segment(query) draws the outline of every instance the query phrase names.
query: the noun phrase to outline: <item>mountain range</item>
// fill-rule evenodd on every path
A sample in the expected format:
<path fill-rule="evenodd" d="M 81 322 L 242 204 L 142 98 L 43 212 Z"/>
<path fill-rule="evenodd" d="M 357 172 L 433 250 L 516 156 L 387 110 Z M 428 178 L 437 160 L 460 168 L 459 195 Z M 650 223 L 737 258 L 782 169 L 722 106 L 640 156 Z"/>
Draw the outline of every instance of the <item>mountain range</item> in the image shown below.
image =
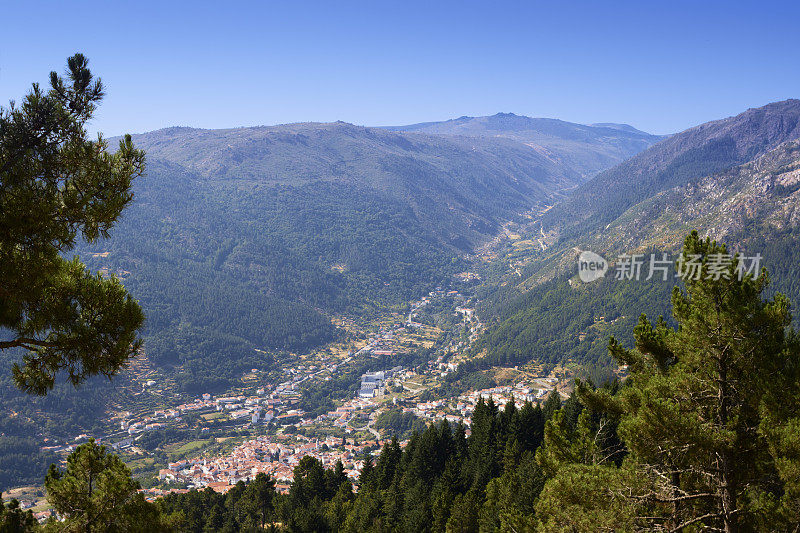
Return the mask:
<path fill-rule="evenodd" d="M 177 365 L 186 387 L 224 387 L 242 368 L 269 364 L 269 358 L 253 357 L 253 349 L 303 351 L 339 336 L 328 317 L 337 313 L 361 314 L 366 306 L 399 304 L 447 282 L 468 265 L 476 247 L 495 237 L 506 222 L 525 223 L 534 212 L 544 213 L 532 230 L 543 244 L 496 287 L 487 286 L 483 311 L 492 324 L 479 346 L 501 363 L 535 358 L 608 364 L 604 343 L 608 333 L 628 331 L 634 318 L 622 314 L 633 305 L 652 314 L 668 311 L 649 307 L 664 286 L 621 286 L 612 279 L 590 287 L 573 288 L 575 249 L 592 249 L 607 256 L 651 250 L 675 251 L 690 229 L 750 247 L 767 237 L 763 252 L 776 276 L 774 287 L 795 292 L 787 261 L 796 242 L 794 208 L 796 141 L 800 136 L 800 101 L 790 99 L 698 126 L 664 139 L 623 124 L 584 125 L 505 113 L 389 128 L 367 128 L 344 123 L 308 123 L 221 130 L 170 128 L 133 137 L 149 156 L 149 173 L 136 184 L 136 201 L 110 239 L 88 253 L 90 266 L 127 274 L 126 284 L 140 297 L 148 314 L 148 354 L 158 365 Z M 210 361 L 223 361 L 226 368 L 214 367 L 214 380 L 208 381 Z M 543 339 L 547 355 L 529 348 Z"/>
<path fill-rule="evenodd" d="M 703 124 L 674 135 L 599 175 L 591 183 L 579 188 L 565 201 L 556 206 L 543 217 L 543 225 L 567 236 L 580 235 L 607 225 L 632 206 L 662 191 L 693 182 L 719 171 L 751 161 L 782 143 L 800 137 L 800 100 L 786 100 L 746 111 L 736 116 Z"/>
<path fill-rule="evenodd" d="M 116 227 L 111 238 L 81 251 L 89 267 L 123 275 L 126 285 L 141 301 L 147 315 L 147 356 L 158 365 L 177 368 L 179 385 L 192 390 L 222 389 L 246 368 L 268 367 L 272 361 L 253 349 L 303 351 L 323 344 L 341 335 L 330 322 L 331 313 L 361 314 L 365 307 L 401 304 L 451 280 L 453 275 L 466 268 L 474 249 L 494 237 L 505 223 L 555 202 L 593 174 L 660 139 L 628 128 L 586 126 L 544 119 L 499 115 L 476 120 L 485 126 L 454 134 L 370 128 L 343 123 L 310 123 L 218 130 L 170 128 L 134 136 L 134 143 L 148 153 L 148 172 L 134 183 L 135 200 Z M 502 124 L 504 136 L 485 133 Z M 586 158 L 587 147 L 597 153 Z"/>

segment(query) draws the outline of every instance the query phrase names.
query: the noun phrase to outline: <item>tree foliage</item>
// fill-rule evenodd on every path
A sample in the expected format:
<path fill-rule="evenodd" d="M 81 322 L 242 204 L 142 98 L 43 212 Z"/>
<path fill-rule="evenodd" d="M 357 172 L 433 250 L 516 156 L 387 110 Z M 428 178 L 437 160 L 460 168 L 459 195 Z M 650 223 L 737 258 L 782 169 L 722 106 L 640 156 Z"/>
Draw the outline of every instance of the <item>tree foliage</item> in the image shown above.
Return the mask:
<path fill-rule="evenodd" d="M 89 141 L 85 127 L 104 95 L 100 79 L 94 79 L 82 54 L 69 57 L 66 79 L 52 71 L 49 92 L 35 84 L 19 106 L 12 102 L 8 108 L 0 109 L 0 291 L 0 326 L 11 332 L 11 338 L 0 341 L 0 349 L 21 348 L 28 350 L 21 363 L 13 366 L 15 384 L 26 392 L 42 395 L 53 388 L 57 375 L 63 371 L 75 386 L 94 375 L 114 376 L 138 350 L 141 344 L 136 334 L 145 319 L 139 305 L 115 278 L 91 274 L 78 259 L 64 259 L 80 238 L 90 242 L 107 236 L 125 207 L 132 201 L 131 182 L 144 171 L 144 153 L 134 148 L 129 135 L 120 142 L 118 151 L 110 154 L 102 137 Z"/>
<path fill-rule="evenodd" d="M 791 328 L 788 299 L 779 294 L 765 301 L 761 296 L 768 282 L 766 272 L 738 276 L 735 260 L 726 271 L 715 274 L 711 265 L 719 254 L 728 254 L 725 246 L 691 234 L 685 241 L 683 253 L 703 260 L 699 274 L 685 278 L 686 291 L 676 288 L 671 299 L 677 328 L 670 327 L 661 319 L 652 324 L 643 315 L 634 331 L 637 346 L 632 350 L 624 349 L 612 338 L 609 351 L 630 370 L 631 377 L 615 396 L 581 387 L 584 400 L 619 421 L 618 433 L 629 454 L 619 469 L 608 461 L 588 461 L 582 457 L 572 457 L 565 469 L 559 469 L 538 508 L 552 521 L 557 517 L 555 504 L 592 480 L 601 480 L 603 498 L 584 500 L 572 514 L 581 517 L 618 516 L 620 521 L 612 527 L 672 531 L 693 527 L 729 531 L 794 530 L 797 526 L 797 405 L 800 398 L 800 344 Z"/>
<path fill-rule="evenodd" d="M 7 505 L 0 501 L 0 533 L 23 533 L 34 530 L 38 524 L 31 510 L 23 511 L 18 500 L 12 499 Z"/>
<path fill-rule="evenodd" d="M 106 448 L 91 440 L 79 446 L 68 458 L 66 469 L 61 470 L 52 464 L 45 479 L 48 502 L 65 521 L 49 524 L 53 530 L 92 533 L 126 531 L 146 533 L 163 531 L 159 514 L 153 505 L 145 501 L 142 495 L 138 493 L 139 485 L 131 477 L 130 471 L 118 456 L 107 453 Z"/>

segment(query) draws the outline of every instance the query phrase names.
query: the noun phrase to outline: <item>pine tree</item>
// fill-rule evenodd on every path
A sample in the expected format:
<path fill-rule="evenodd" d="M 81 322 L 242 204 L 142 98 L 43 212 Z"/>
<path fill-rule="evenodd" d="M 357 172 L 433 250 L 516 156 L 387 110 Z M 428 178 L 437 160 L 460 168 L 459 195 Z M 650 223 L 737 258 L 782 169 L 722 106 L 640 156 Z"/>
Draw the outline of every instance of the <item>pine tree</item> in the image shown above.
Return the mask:
<path fill-rule="evenodd" d="M 539 446 L 543 439 L 545 421 L 543 412 L 538 402 L 535 407 L 528 400 L 519 411 L 518 433 L 517 438 L 524 450 L 534 452 Z"/>
<path fill-rule="evenodd" d="M 263 473 L 259 473 L 253 481 L 246 486 L 241 496 L 236 503 L 236 508 L 240 523 L 251 529 L 259 530 L 265 527 L 273 513 L 273 498 L 275 494 L 275 480 Z"/>
<path fill-rule="evenodd" d="M 15 348 L 27 349 L 21 365 L 16 362 L 12 369 L 15 382 L 25 392 L 42 395 L 53 388 L 57 374 L 63 372 L 75 386 L 94 375 L 114 376 L 137 352 L 142 342 L 136 336 L 145 319 L 140 307 L 116 278 L 90 274 L 78 259 L 64 259 L 79 238 L 92 242 L 107 235 L 125 207 L 132 201 L 131 182 L 144 170 L 144 153 L 134 148 L 129 135 L 123 138 L 116 153 L 109 153 L 103 137 L 91 142 L 84 131 L 104 93 L 100 79 L 94 80 L 84 55 L 78 54 L 68 59 L 67 81 L 52 71 L 48 93 L 35 84 L 20 106 L 0 108 L 0 326 L 12 335 L 0 342 L 0 350 Z"/>
<path fill-rule="evenodd" d="M 542 409 L 545 420 L 550 420 L 556 411 L 560 409 L 562 404 L 560 395 L 557 390 L 553 390 L 548 396 L 544 403 Z"/>
<path fill-rule="evenodd" d="M 101 533 L 118 531 L 153 532 L 164 531 L 158 511 L 138 493 L 139 485 L 131 477 L 130 471 L 118 456 L 107 453 L 105 446 L 100 446 L 92 440 L 76 448 L 67 459 L 67 467 L 62 471 L 52 464 L 45 479 L 48 502 L 65 521 L 54 525 L 56 529 L 89 533 Z"/>
<path fill-rule="evenodd" d="M 450 517 L 447 523 L 446 530 L 447 533 L 477 533 L 479 529 L 478 519 L 482 500 L 482 492 L 476 486 L 465 493 L 456 497 L 453 504 Z"/>
<path fill-rule="evenodd" d="M 402 453 L 398 440 L 394 437 L 390 443 L 385 444 L 376 464 L 375 469 L 376 483 L 378 488 L 383 490 L 388 488 L 392 482 L 399 467 Z"/>
<path fill-rule="evenodd" d="M 20 507 L 19 501 L 13 498 L 7 505 L 0 501 L 0 533 L 27 533 L 39 530 L 39 525 L 31 510 L 23 511 Z"/>
<path fill-rule="evenodd" d="M 654 325 L 643 316 L 634 330 L 635 350 L 626 350 L 612 338 L 609 351 L 630 370 L 630 377 L 617 395 L 580 386 L 586 405 L 604 408 L 610 417 L 619 417 L 618 432 L 629 453 L 619 469 L 606 462 L 587 464 L 577 456 L 548 483 L 537 509 L 544 523 L 557 523 L 565 508 L 588 523 L 601 519 L 613 527 L 672 531 L 708 529 L 730 532 L 759 530 L 794 530 L 800 525 L 797 510 L 798 450 L 798 401 L 800 397 L 800 344 L 790 328 L 789 302 L 780 293 L 765 301 L 762 295 L 768 281 L 766 272 L 739 274 L 737 257 L 730 258 L 726 246 L 701 238 L 694 232 L 686 238 L 682 256 L 695 258 L 702 266 L 684 281 L 685 291 L 675 288 L 672 299 L 676 330 L 659 318 Z M 710 266 L 725 257 L 732 259 L 723 272 Z M 590 498 L 585 487 L 593 487 Z"/>
<path fill-rule="evenodd" d="M 774 462 L 759 431 L 762 403 L 774 384 L 774 380 L 789 364 L 797 366 L 797 346 L 787 345 L 786 330 L 790 323 L 789 303 L 781 294 L 772 300 L 762 301 L 762 293 L 768 282 L 766 271 L 757 277 L 749 274 L 739 279 L 735 260 L 718 280 L 709 270 L 711 260 L 729 255 L 726 246 L 700 238 L 694 233 L 685 240 L 684 257 L 700 257 L 704 263 L 697 279 L 685 279 L 686 292 L 676 289 L 673 294 L 673 313 L 679 327 L 674 331 L 660 321 L 654 326 L 643 317 L 635 331 L 637 351 L 627 351 L 612 342 L 612 353 L 634 368 L 633 386 L 626 388 L 622 397 L 627 412 L 618 429 L 634 458 L 654 483 L 653 498 L 671 504 L 669 516 L 672 528 L 679 528 L 692 522 L 720 528 L 727 532 L 749 529 L 758 512 L 749 501 L 769 493 Z M 798 398 L 796 385 L 784 392 L 791 398 Z"/>
<path fill-rule="evenodd" d="M 513 464 L 509 458 L 506 462 L 506 468 L 502 476 L 494 479 L 489 483 L 486 489 L 486 500 L 481 510 L 480 517 L 480 532 L 514 532 L 533 531 L 535 527 L 534 505 L 540 494 L 545 482 L 545 477 L 533 454 L 525 451 Z M 514 455 L 513 451 L 506 455 Z"/>

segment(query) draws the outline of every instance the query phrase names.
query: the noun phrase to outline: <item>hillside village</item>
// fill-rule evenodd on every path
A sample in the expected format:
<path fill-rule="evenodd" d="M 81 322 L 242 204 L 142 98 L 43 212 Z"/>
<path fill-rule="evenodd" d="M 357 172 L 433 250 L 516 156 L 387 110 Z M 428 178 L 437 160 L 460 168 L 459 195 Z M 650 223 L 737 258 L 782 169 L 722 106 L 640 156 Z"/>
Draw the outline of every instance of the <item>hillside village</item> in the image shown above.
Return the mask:
<path fill-rule="evenodd" d="M 478 400 L 491 401 L 501 407 L 513 399 L 516 403 L 544 401 L 553 390 L 565 396 L 566 374 L 535 375 L 528 373 L 514 383 L 466 392 L 456 397 L 416 401 L 420 393 L 434 386 L 465 361 L 465 353 L 484 328 L 471 307 L 464 306 L 468 300 L 457 291 L 438 288 L 424 297 L 411 303 L 403 321 L 388 317 L 379 320 L 380 327 L 357 347 L 337 358 L 329 354 L 303 358 L 281 370 L 286 379 L 274 385 L 260 384 L 256 370 L 246 377 L 247 387 L 234 394 L 205 393 L 182 403 L 137 414 L 127 411 L 115 414 L 116 428 L 102 435 L 81 434 L 64 444 L 48 444 L 42 449 L 66 455 L 91 437 L 130 458 L 149 456 L 139 441 L 151 432 L 185 429 L 189 420 L 199 423 L 199 442 L 235 443 L 220 450 L 200 447 L 197 452 L 177 459 L 151 473 L 153 481 L 141 490 L 150 499 L 207 487 L 223 494 L 239 481 L 249 481 L 262 472 L 276 479 L 278 492 L 287 492 L 293 480 L 293 469 L 304 456 L 312 456 L 330 468 L 340 462 L 347 477 L 357 482 L 367 455 L 376 454 L 394 435 L 375 429 L 377 419 L 389 410 L 397 411 L 428 423 L 446 422 L 463 425 L 469 435 L 472 413 Z M 424 340 L 423 347 L 444 334 L 427 321 L 426 308 L 447 302 L 451 313 L 459 318 L 454 329 L 466 329 L 466 336 L 455 336 L 441 346 L 438 356 L 415 368 L 399 366 L 381 367 L 381 360 L 408 349 L 409 336 Z M 359 360 L 371 361 L 371 369 L 361 375 L 357 388 L 332 409 L 314 417 L 299 407 L 303 389 L 316 380 L 325 381 Z M 150 371 L 141 373 L 142 394 L 159 393 L 157 376 Z M 23 506 L 40 510 L 43 503 L 25 499 Z M 36 514 L 42 521 L 50 515 L 46 509 Z M 339 324 L 353 325 L 344 318 Z M 251 438 L 234 436 L 248 433 Z M 400 440 L 403 448 L 408 440 Z"/>
<path fill-rule="evenodd" d="M 179 488 L 157 488 L 146 490 L 149 495 L 158 496 L 173 491 L 209 487 L 219 492 L 225 492 L 238 482 L 253 480 L 258 473 L 267 473 L 278 481 L 278 489 L 285 491 L 293 480 L 293 468 L 307 455 L 317 458 L 324 466 L 332 466 L 341 461 L 346 475 L 356 482 L 363 466 L 363 454 L 378 451 L 388 440 L 379 436 L 373 440 L 361 440 L 333 437 L 312 439 L 301 434 L 293 435 L 277 434 L 258 437 L 240 444 L 227 455 L 213 458 L 201 457 L 171 463 L 158 473 L 159 480 Z M 456 398 L 417 403 L 402 410 L 434 423 L 445 420 L 452 424 L 464 424 L 468 435 L 472 412 L 479 400 L 490 401 L 501 407 L 512 400 L 519 403 L 524 401 L 541 402 L 554 389 L 559 379 L 553 377 L 543 377 L 531 383 L 519 383 L 513 386 L 504 386 L 470 392 Z M 350 431 L 349 423 L 361 413 L 367 413 L 372 422 L 386 407 L 378 396 L 370 398 L 356 397 L 319 419 L 301 419 L 297 426 L 307 426 L 325 421 L 320 419 L 333 418 L 336 425 L 342 425 Z M 232 410 L 240 405 L 227 403 L 230 398 L 221 398 L 216 401 L 197 401 L 197 406 L 216 405 L 233 405 Z M 257 423 L 258 407 L 244 407 L 252 416 L 252 424 Z M 363 376 L 370 380 L 382 371 Z M 271 410 L 263 421 L 274 419 Z M 274 407 L 271 397 L 263 402 Z M 302 416 L 297 413 L 286 413 L 292 416 Z M 408 441 L 401 441 L 403 447 Z M 251 406 L 258 404 L 252 400 Z"/>

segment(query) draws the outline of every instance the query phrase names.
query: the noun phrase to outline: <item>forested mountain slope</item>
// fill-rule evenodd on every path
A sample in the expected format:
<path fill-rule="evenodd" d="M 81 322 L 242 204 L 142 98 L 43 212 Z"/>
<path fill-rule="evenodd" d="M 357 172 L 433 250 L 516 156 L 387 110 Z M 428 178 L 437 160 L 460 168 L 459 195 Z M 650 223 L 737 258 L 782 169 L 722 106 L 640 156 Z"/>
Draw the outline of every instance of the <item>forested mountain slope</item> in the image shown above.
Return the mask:
<path fill-rule="evenodd" d="M 693 229 L 710 237 L 737 243 L 737 250 L 748 255 L 762 254 L 761 263 L 772 273 L 772 289 L 786 293 L 793 302 L 800 298 L 800 288 L 794 272 L 800 243 L 798 220 L 800 177 L 800 101 L 790 100 L 747 111 L 739 116 L 698 126 L 664 141 L 579 187 L 574 195 L 544 214 L 541 227 L 550 234 L 551 246 L 520 269 L 521 279 L 487 298 L 483 312 L 496 320 L 479 345 L 493 363 L 525 361 L 534 358 L 551 364 L 568 359 L 585 364 L 610 363 L 604 346 L 609 335 L 630 331 L 642 311 L 652 316 L 667 313 L 668 292 L 676 280 L 662 281 L 659 275 L 647 282 L 649 252 L 669 253 L 673 261 L 685 235 Z M 584 284 L 575 277 L 579 250 L 592 250 L 614 263 L 620 253 L 646 254 L 640 280 L 616 280 L 613 267 L 602 281 Z"/>
<path fill-rule="evenodd" d="M 542 218 L 546 231 L 556 231 L 565 237 L 584 235 L 588 232 L 597 230 L 608 224 L 633 205 L 661 191 L 693 182 L 705 176 L 752 160 L 783 143 L 800 137 L 800 100 L 786 100 L 746 111 L 736 116 L 703 124 L 672 136 L 618 165 L 603 172 L 590 182 L 580 187 L 565 201 L 556 206 Z"/>
<path fill-rule="evenodd" d="M 214 130 L 171 128 L 133 137 L 136 144 L 147 151 L 150 160 L 168 162 L 197 175 L 206 187 L 211 187 L 221 194 L 234 189 L 258 198 L 264 187 L 302 187 L 309 184 L 332 183 L 402 203 L 441 240 L 466 247 L 495 229 L 498 221 L 511 217 L 557 190 L 573 186 L 580 181 L 580 175 L 569 167 L 556 163 L 526 146 L 507 139 L 466 139 L 403 134 L 342 123 L 326 124 L 307 123 L 283 126 Z"/>

